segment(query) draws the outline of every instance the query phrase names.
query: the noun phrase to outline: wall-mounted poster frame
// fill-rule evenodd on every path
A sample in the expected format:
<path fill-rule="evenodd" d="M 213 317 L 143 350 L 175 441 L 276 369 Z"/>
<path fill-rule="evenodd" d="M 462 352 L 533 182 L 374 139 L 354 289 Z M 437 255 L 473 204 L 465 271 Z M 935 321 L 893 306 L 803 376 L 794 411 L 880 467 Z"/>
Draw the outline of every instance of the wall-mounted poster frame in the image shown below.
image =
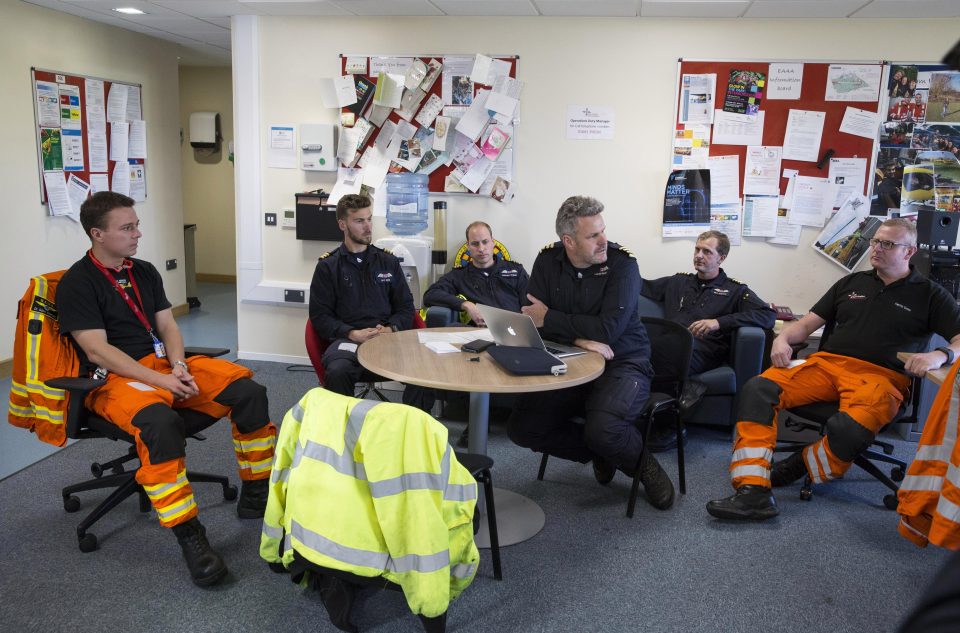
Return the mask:
<path fill-rule="evenodd" d="M 107 188 L 125 193 L 139 201 L 146 198 L 146 128 L 142 111 L 142 85 L 138 84 L 34 67 L 31 72 L 41 204 L 48 204 L 48 212 L 54 216 L 54 206 L 61 208 L 72 203 L 59 199 L 50 205 L 48 183 L 60 187 L 54 178 L 61 178 L 72 190 L 69 195 Z M 117 164 L 126 165 L 127 169 L 118 169 Z"/>

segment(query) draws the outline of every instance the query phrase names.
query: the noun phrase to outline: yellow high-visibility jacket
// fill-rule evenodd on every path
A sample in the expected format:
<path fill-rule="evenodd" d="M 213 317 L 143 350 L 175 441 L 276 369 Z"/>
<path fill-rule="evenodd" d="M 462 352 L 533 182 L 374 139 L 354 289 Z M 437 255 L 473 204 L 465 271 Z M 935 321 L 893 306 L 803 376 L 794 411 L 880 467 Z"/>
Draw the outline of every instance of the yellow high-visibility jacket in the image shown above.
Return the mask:
<path fill-rule="evenodd" d="M 480 556 L 473 539 L 473 519 L 478 489 L 472 476 L 457 460 L 448 442 L 446 428 L 427 414 L 410 406 L 349 398 L 317 387 L 309 392 L 285 415 L 279 434 L 259 552 L 264 560 L 290 565 L 294 552 L 318 565 L 369 577 L 381 576 L 401 586 L 412 613 L 435 617 L 446 611 L 449 603 L 472 582 Z"/>

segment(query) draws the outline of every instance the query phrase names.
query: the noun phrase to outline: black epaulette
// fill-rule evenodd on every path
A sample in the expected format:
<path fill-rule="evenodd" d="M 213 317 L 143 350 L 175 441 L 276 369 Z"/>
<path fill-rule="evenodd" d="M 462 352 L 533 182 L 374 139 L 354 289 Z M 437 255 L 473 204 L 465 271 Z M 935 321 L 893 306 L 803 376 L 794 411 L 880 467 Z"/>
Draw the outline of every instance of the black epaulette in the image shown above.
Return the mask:
<path fill-rule="evenodd" d="M 622 246 L 619 246 L 618 250 L 628 255 L 631 259 L 636 259 L 635 255 L 627 248 L 621 245 Z"/>
<path fill-rule="evenodd" d="M 738 280 L 728 276 L 727 279 L 732 282 L 742 286 L 745 286 L 746 284 Z"/>
<path fill-rule="evenodd" d="M 541 253 L 546 251 L 557 247 L 557 243 L 555 242 L 551 242 L 542 247 L 540 250 Z"/>
<path fill-rule="evenodd" d="M 328 251 L 328 252 L 325 253 L 319 256 L 318 260 L 322 260 L 330 256 L 333 253 Z"/>

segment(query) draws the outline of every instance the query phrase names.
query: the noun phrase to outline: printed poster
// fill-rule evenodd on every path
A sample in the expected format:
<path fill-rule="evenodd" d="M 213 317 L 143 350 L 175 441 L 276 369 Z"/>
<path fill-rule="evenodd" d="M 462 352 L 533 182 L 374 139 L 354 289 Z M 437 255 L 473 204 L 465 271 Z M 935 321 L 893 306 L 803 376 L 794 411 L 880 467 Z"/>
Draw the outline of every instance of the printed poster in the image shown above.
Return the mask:
<path fill-rule="evenodd" d="M 695 237 L 710 227 L 711 217 L 710 190 L 710 169 L 705 169 L 675 170 L 669 174 L 664 197 L 662 237 Z"/>
<path fill-rule="evenodd" d="M 753 71 L 739 70 L 732 70 L 730 73 L 723 107 L 723 111 L 738 114 L 757 114 L 763 97 L 766 78 L 765 74 Z"/>
<path fill-rule="evenodd" d="M 882 69 L 882 65 L 866 65 L 832 64 L 828 68 L 825 96 L 825 101 L 876 102 L 879 97 Z"/>
<path fill-rule="evenodd" d="M 58 128 L 42 128 L 40 133 L 41 151 L 42 157 L 43 171 L 62 170 L 63 166 L 62 147 L 61 130 Z"/>

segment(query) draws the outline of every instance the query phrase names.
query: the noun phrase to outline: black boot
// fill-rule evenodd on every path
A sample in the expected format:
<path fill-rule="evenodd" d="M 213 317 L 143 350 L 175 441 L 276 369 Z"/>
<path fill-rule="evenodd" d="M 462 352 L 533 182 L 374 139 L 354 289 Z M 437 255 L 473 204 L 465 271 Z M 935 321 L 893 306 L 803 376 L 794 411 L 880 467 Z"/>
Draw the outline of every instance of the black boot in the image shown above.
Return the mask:
<path fill-rule="evenodd" d="M 613 479 L 616 473 L 616 467 L 617 466 L 598 456 L 593 458 L 592 465 L 595 478 L 602 485 L 609 484 Z"/>
<path fill-rule="evenodd" d="M 746 485 L 736 490 L 735 494 L 726 498 L 708 502 L 706 506 L 708 513 L 715 517 L 723 519 L 746 520 L 764 520 L 772 518 L 779 514 L 775 499 L 769 488 L 755 485 Z"/>
<path fill-rule="evenodd" d="M 648 447 L 651 452 L 658 453 L 677 448 L 677 434 L 674 426 L 668 423 L 656 425 L 650 429 L 646 446 Z M 681 430 L 681 440 L 685 447 L 687 442 L 687 429 L 684 425 Z"/>
<path fill-rule="evenodd" d="M 669 509 L 673 504 L 675 496 L 674 488 L 670 479 L 651 452 L 644 448 L 641 457 L 639 478 L 644 487 L 648 501 L 653 507 L 662 510 Z"/>
<path fill-rule="evenodd" d="M 221 581 L 226 575 L 228 570 L 222 558 L 210 545 L 205 536 L 205 528 L 195 516 L 194 518 L 184 523 L 175 526 L 171 529 L 176 536 L 180 545 L 194 584 L 202 587 L 213 585 Z"/>
<path fill-rule="evenodd" d="M 269 491 L 269 478 L 255 480 L 243 480 L 239 499 L 237 505 L 237 513 L 240 518 L 249 519 L 262 518 L 264 517 Z"/>
<path fill-rule="evenodd" d="M 332 624 L 338 629 L 347 633 L 357 633 L 358 629 L 351 621 L 350 614 L 357 592 L 357 587 L 351 583 L 336 577 L 324 574 L 315 574 L 314 585 L 319 592 L 321 600 Z"/>
<path fill-rule="evenodd" d="M 807 469 L 803 457 L 803 451 L 797 451 L 786 458 L 773 464 L 771 471 L 771 483 L 773 487 L 781 487 L 786 486 L 796 481 L 807 474 Z"/>

